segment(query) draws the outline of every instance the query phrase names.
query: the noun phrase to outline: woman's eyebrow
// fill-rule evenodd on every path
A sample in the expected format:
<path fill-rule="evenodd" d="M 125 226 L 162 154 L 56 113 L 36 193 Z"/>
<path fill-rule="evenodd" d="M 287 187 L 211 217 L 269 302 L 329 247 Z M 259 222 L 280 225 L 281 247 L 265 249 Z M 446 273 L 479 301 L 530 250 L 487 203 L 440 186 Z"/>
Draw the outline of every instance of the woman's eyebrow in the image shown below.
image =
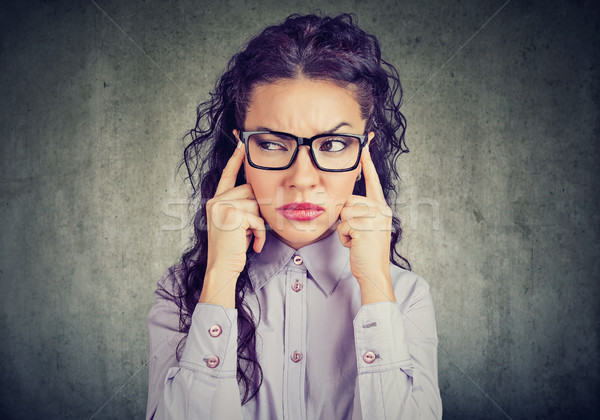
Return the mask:
<path fill-rule="evenodd" d="M 344 126 L 352 127 L 352 125 L 346 122 L 341 122 L 334 127 L 330 129 L 320 133 L 318 134 L 329 134 L 333 133 L 339 129 L 340 128 Z M 270 128 L 261 126 L 254 130 L 252 131 L 280 131 L 278 130 L 274 130 Z"/>
<path fill-rule="evenodd" d="M 344 126 L 352 127 L 351 124 L 350 124 L 346 122 L 342 122 L 333 128 L 322 133 L 323 134 L 329 134 L 333 133 L 339 129 L 340 128 Z"/>

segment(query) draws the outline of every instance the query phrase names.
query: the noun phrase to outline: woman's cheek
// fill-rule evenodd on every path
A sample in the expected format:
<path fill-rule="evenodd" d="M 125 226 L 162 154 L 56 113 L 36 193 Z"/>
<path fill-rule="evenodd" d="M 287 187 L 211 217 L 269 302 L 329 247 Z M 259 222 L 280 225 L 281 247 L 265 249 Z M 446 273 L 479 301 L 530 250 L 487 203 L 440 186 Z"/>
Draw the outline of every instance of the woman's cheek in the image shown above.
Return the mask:
<path fill-rule="evenodd" d="M 252 187 L 256 201 L 257 201 L 260 210 L 263 217 L 269 217 L 270 214 L 276 211 L 278 197 L 281 198 L 281 193 L 277 195 L 277 190 L 278 188 L 274 179 L 257 172 L 258 170 L 251 168 L 246 173 L 246 179 L 248 184 Z M 261 171 L 267 173 L 268 176 L 268 171 Z"/>
<path fill-rule="evenodd" d="M 358 171 L 353 171 L 351 172 L 336 174 L 340 176 L 340 177 L 335 184 L 331 184 L 328 189 L 332 194 L 333 198 L 337 201 L 343 204 L 352 194 L 358 173 Z"/>

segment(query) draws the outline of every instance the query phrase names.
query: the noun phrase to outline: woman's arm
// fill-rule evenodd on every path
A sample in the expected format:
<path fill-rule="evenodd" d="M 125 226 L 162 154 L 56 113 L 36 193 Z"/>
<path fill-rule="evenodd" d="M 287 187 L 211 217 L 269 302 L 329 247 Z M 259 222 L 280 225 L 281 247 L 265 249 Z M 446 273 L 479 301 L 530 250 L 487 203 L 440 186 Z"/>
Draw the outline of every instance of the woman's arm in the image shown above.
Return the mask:
<path fill-rule="evenodd" d="M 240 141 L 223 171 L 213 198 L 206 203 L 208 233 L 207 268 L 198 304 L 195 308 L 180 362 L 175 358 L 176 348 L 183 335 L 179 331 L 179 307 L 157 292 L 157 302 L 148 315 L 148 326 L 150 343 L 149 376 L 149 389 L 147 419 L 241 419 L 241 405 L 236 376 L 237 372 L 237 311 L 235 307 L 235 296 L 236 282 L 246 263 L 246 252 L 254 236 L 253 247 L 256 253 L 261 251 L 266 237 L 264 222 L 259 216 L 258 206 L 251 187 L 246 184 L 235 187 L 236 178 L 244 159 L 244 148 Z M 176 279 L 167 275 L 165 286 L 173 285 Z"/>
<path fill-rule="evenodd" d="M 146 419 L 202 419 L 215 418 L 242 419 L 239 391 L 236 378 L 237 354 L 237 311 L 217 305 L 199 303 L 195 308 L 180 362 L 176 360 L 176 349 L 182 335 L 179 331 L 179 310 L 173 302 L 158 296 L 157 301 L 150 311 L 147 318 L 150 344 L 148 401 Z"/>
<path fill-rule="evenodd" d="M 355 418 L 372 419 L 438 419 L 442 417 L 442 408 L 438 385 L 437 346 L 438 341 L 437 337 L 433 305 L 427 284 L 418 277 L 408 300 L 396 293 L 397 302 L 380 302 L 362 306 L 354 321 L 355 344 L 358 370 L 357 391 L 360 400 L 355 401 Z M 358 411 L 362 411 L 362 417 L 358 416 Z"/>

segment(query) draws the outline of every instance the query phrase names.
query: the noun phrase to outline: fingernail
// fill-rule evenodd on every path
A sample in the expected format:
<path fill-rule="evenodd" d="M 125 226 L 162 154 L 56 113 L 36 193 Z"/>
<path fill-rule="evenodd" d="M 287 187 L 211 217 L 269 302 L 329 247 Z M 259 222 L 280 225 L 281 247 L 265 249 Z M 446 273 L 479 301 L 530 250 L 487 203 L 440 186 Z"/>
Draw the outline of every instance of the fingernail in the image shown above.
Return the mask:
<path fill-rule="evenodd" d="M 237 147 L 238 149 L 242 147 L 242 142 L 240 141 L 238 141 Z"/>

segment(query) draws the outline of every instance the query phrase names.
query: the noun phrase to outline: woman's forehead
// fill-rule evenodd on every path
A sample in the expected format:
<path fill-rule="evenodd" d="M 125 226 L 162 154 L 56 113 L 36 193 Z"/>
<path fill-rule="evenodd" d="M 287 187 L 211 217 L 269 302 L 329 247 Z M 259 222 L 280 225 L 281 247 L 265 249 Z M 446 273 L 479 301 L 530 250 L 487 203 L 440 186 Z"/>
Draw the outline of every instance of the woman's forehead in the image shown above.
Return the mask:
<path fill-rule="evenodd" d="M 255 88 L 246 112 L 245 130 L 252 130 L 262 127 L 269 127 L 275 130 L 291 132 L 297 135 L 307 135 L 322 132 L 329 130 L 342 122 L 346 122 L 352 131 L 364 129 L 364 122 L 361 116 L 360 107 L 352 91 L 328 81 L 305 79 L 286 79 L 273 83 L 260 85 Z"/>

